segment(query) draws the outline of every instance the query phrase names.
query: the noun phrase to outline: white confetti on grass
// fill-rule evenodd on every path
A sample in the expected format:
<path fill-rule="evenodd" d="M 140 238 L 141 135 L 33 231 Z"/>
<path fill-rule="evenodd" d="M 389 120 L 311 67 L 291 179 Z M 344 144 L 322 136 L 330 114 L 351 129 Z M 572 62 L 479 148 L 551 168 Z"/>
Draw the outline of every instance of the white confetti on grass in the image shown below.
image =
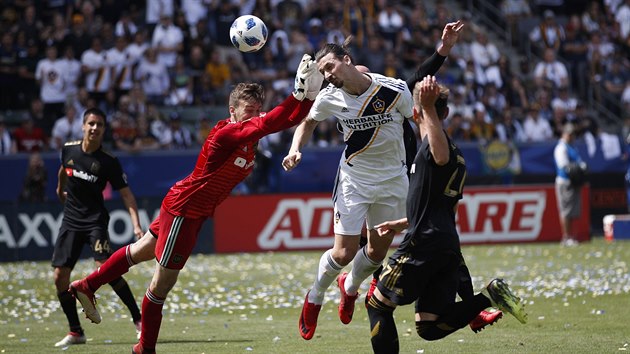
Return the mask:
<path fill-rule="evenodd" d="M 247 321 L 249 316 L 270 309 L 292 309 L 301 308 L 307 288 L 311 287 L 319 259 L 314 253 L 296 253 L 282 253 L 282 262 L 270 253 L 221 255 L 194 255 L 189 260 L 164 307 L 164 314 L 191 313 L 206 314 L 212 310 L 238 314 L 243 321 Z M 587 244 L 570 249 L 545 245 L 524 245 L 480 247 L 483 251 L 468 252 L 465 246 L 463 250 L 477 291 L 495 277 L 504 278 L 517 295 L 530 305 L 539 299 L 556 299 L 568 307 L 577 298 L 595 298 L 599 296 L 630 293 L 630 272 L 627 258 L 612 245 L 599 245 L 602 249 L 594 249 Z M 52 280 L 52 270 L 47 262 L 23 262 L 19 263 L 4 263 L 0 269 L 0 282 L 7 285 L 0 289 L 0 324 L 36 321 L 45 322 L 53 313 L 61 311 Z M 109 287 L 105 286 L 98 294 L 100 311 L 104 315 L 117 320 L 131 322 L 126 309 Z M 141 281 L 126 277 L 136 295 L 148 285 L 153 268 L 152 264 L 147 263 L 131 269 L 132 274 L 142 274 Z M 93 269 L 92 261 L 80 261 L 73 273 L 73 278 L 87 274 Z M 325 302 L 338 302 L 339 293 L 334 283 L 325 294 Z M 603 310 L 593 308 L 592 315 L 606 315 Z M 361 293 L 366 293 L 368 283 L 364 282 Z"/>

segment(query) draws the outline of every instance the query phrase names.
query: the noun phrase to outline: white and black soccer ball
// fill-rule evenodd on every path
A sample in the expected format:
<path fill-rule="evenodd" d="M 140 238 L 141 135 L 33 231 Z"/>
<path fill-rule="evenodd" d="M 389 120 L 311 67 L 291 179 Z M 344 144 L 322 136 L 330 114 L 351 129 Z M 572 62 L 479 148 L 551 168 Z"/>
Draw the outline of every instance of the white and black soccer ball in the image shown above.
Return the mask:
<path fill-rule="evenodd" d="M 267 27 L 261 19 L 252 15 L 243 15 L 234 20 L 230 29 L 230 38 L 233 45 L 242 52 L 253 52 L 257 51 L 263 47 L 267 41 L 268 33 Z"/>

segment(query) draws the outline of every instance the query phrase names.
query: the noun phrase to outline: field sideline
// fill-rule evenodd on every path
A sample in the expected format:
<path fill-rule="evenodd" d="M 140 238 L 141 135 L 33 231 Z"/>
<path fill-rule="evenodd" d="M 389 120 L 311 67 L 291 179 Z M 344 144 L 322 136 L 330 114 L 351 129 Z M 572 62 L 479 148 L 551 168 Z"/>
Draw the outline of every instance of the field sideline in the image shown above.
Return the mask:
<path fill-rule="evenodd" d="M 495 325 L 475 334 L 467 327 L 439 341 L 427 342 L 418 337 L 415 331 L 412 306 L 401 307 L 395 312 L 401 344 L 401 353 L 616 353 L 630 350 L 630 241 L 605 242 L 601 237 L 569 249 L 553 244 L 485 246 L 464 246 L 463 250 L 477 289 L 483 286 L 493 277 L 503 277 L 527 304 L 530 322 L 524 326 L 508 314 Z M 348 325 L 342 325 L 337 316 L 338 290 L 335 283 L 328 291 L 315 336 L 311 341 L 302 341 L 297 330 L 297 322 L 306 289 L 310 287 L 321 252 L 302 252 L 222 255 L 198 255 L 191 257 L 167 301 L 157 352 L 169 353 L 370 353 L 369 325 L 362 295 L 359 299 L 353 322 Z M 0 263 L 0 353 L 128 353 L 137 339 L 126 309 L 107 285 L 100 290 L 98 304 L 104 321 L 98 325 L 92 324 L 80 314 L 89 344 L 60 348 L 52 346 L 67 333 L 67 323 L 55 295 L 50 262 Z M 149 282 L 153 265 L 143 264 L 132 269 L 126 277 L 139 303 Z M 94 263 L 86 260 L 79 263 L 73 274 L 75 279 L 88 273 Z"/>

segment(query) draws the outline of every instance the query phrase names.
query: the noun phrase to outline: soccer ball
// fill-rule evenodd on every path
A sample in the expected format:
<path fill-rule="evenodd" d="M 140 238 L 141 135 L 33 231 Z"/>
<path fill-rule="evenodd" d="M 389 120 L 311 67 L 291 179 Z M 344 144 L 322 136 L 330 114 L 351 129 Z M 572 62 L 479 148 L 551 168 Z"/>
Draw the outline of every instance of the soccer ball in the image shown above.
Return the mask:
<path fill-rule="evenodd" d="M 233 45 L 242 52 L 253 52 L 257 51 L 263 47 L 267 40 L 268 32 L 266 25 L 260 18 L 252 15 L 243 15 L 234 20 L 230 29 L 230 38 Z"/>

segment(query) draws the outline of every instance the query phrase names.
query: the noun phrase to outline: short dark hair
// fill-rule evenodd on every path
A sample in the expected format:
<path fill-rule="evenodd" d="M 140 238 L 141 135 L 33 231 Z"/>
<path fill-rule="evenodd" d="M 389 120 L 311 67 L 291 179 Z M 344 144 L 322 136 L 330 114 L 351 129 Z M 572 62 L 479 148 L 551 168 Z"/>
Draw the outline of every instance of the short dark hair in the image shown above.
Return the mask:
<path fill-rule="evenodd" d="M 83 115 L 83 123 L 85 123 L 88 115 L 95 115 L 100 117 L 104 120 L 102 121 L 106 121 L 106 116 L 104 112 L 98 108 L 94 107 L 86 109 Z"/>
<path fill-rule="evenodd" d="M 354 61 L 350 52 L 348 48 L 350 43 L 352 42 L 353 36 L 351 35 L 344 40 L 343 46 L 335 43 L 329 43 L 325 44 L 323 48 L 318 51 L 315 55 L 315 61 L 318 62 L 325 56 L 330 53 L 333 53 L 336 58 L 341 59 L 346 55 L 348 55 L 354 64 Z"/>
<path fill-rule="evenodd" d="M 263 86 L 257 83 L 238 83 L 234 88 L 230 94 L 229 99 L 229 106 L 238 107 L 240 101 L 246 101 L 253 100 L 257 102 L 262 104 L 264 101 L 264 90 Z"/>

